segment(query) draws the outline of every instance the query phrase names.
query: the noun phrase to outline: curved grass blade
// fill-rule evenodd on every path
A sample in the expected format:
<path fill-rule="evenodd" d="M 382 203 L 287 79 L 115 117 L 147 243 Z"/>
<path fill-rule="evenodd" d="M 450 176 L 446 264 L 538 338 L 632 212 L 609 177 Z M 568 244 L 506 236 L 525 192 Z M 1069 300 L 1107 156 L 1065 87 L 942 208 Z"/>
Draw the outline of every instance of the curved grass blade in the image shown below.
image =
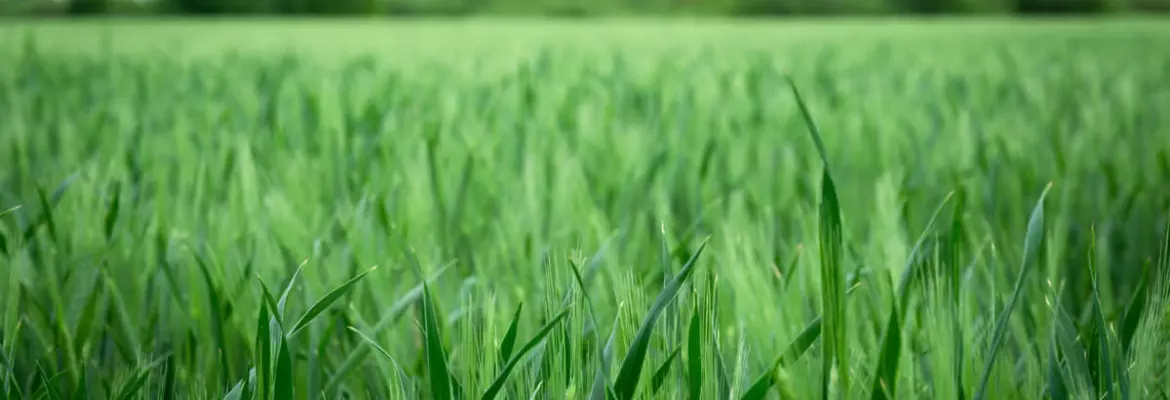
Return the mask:
<path fill-rule="evenodd" d="M 1117 398 L 1114 389 L 1114 371 L 1110 349 L 1109 331 L 1106 325 L 1100 300 L 1098 288 L 1098 273 L 1096 263 L 1096 243 L 1097 237 L 1094 226 L 1090 230 L 1090 241 L 1088 255 L 1090 281 L 1092 285 L 1092 297 L 1093 317 L 1096 330 L 1097 345 L 1099 350 L 1097 359 L 1092 360 L 1096 365 L 1096 369 L 1098 373 L 1100 391 L 1096 394 L 1098 399 L 1111 400 Z"/>
<path fill-rule="evenodd" d="M 951 252 L 950 256 L 951 268 L 949 279 L 951 299 L 952 340 L 954 344 L 953 353 L 953 377 L 956 393 L 956 400 L 966 400 L 966 395 L 963 383 L 963 362 L 964 346 L 962 334 L 962 325 L 960 320 L 961 284 L 963 272 L 960 267 L 961 263 L 964 227 L 962 222 L 966 204 L 966 198 L 965 191 L 960 187 L 957 193 L 952 221 L 951 232 L 949 236 Z"/>
<path fill-rule="evenodd" d="M 702 390 L 703 370 L 701 333 L 701 329 L 698 305 L 696 304 L 693 309 L 690 325 L 688 329 L 687 348 L 687 361 L 688 367 L 687 374 L 689 399 L 695 400 L 701 397 Z"/>
<path fill-rule="evenodd" d="M 1121 348 L 1122 354 L 1128 354 L 1131 348 L 1132 340 L 1135 335 L 1145 309 L 1148 290 L 1150 264 L 1147 262 L 1143 267 L 1141 276 L 1124 314 L 1122 327 L 1119 338 L 1121 343 Z"/>
<path fill-rule="evenodd" d="M 137 398 L 137 394 L 145 387 L 151 372 L 155 367 L 169 359 L 171 357 L 167 356 L 159 359 L 147 365 L 140 370 L 128 381 L 124 383 L 117 393 L 119 393 L 118 398 L 122 400 L 129 400 Z"/>
<path fill-rule="evenodd" d="M 103 228 L 103 232 L 107 241 L 112 240 L 113 236 L 113 229 L 118 217 L 120 205 L 120 199 L 121 195 L 120 186 L 116 181 L 113 185 L 113 189 L 114 193 L 111 201 L 109 205 L 104 219 Z"/>
<path fill-rule="evenodd" d="M 822 398 L 828 399 L 831 372 L 835 362 L 843 392 L 848 392 L 850 385 L 849 373 L 844 355 L 846 344 L 846 309 L 843 298 L 846 287 L 844 281 L 842 225 L 838 200 L 834 182 L 831 175 L 828 154 L 820 133 L 792 77 L 786 77 L 789 84 L 806 127 L 816 146 L 823 163 L 821 199 L 819 213 L 819 251 L 821 266 L 822 311 L 825 317 L 824 330 L 827 337 L 822 368 Z"/>
<path fill-rule="evenodd" d="M 428 369 L 432 397 L 437 400 L 452 400 L 452 379 L 447 365 L 445 352 L 442 346 L 441 332 L 439 331 L 433 297 L 430 293 L 428 286 L 424 282 L 423 299 L 423 310 L 426 362 Z"/>
<path fill-rule="evenodd" d="M 394 357 L 374 340 L 353 327 L 348 327 L 348 329 L 358 335 L 363 341 L 373 348 L 385 358 L 390 361 L 395 368 L 400 377 L 400 382 L 406 382 L 405 378 L 406 375 L 400 364 Z"/>
<path fill-rule="evenodd" d="M 270 382 L 272 350 L 271 346 L 270 317 L 268 311 L 270 306 L 262 305 L 258 317 L 253 362 L 255 366 L 257 381 L 256 393 L 259 400 L 266 400 L 270 399 L 270 390 L 271 386 Z"/>
<path fill-rule="evenodd" d="M 1019 272 L 1016 280 L 1011 298 L 997 319 L 983 371 L 975 392 L 973 400 L 983 400 L 986 395 L 986 388 L 995 363 L 995 359 L 1001 345 L 1009 323 L 1011 314 L 1021 294 L 1024 280 L 1035 262 L 1036 258 L 1044 237 L 1044 201 L 1052 186 L 1050 182 L 1042 192 L 1030 216 L 1025 235 L 1024 251 Z"/>
<path fill-rule="evenodd" d="M 370 334 L 377 335 L 397 322 L 412 305 L 422 297 L 423 291 L 423 283 L 419 283 L 395 302 L 370 329 Z M 336 369 L 325 386 L 325 393 L 334 395 L 346 376 L 359 366 L 367 355 L 369 348 L 363 345 L 359 345 L 350 351 L 348 355 Z M 425 282 L 432 282 L 442 275 L 449 267 L 443 267 L 429 276 Z"/>
<path fill-rule="evenodd" d="M 775 360 L 769 370 L 759 376 L 742 398 L 745 399 L 762 399 L 773 384 L 777 384 L 777 374 L 782 374 L 781 369 L 799 360 L 803 355 L 820 337 L 822 330 L 822 318 L 818 316 L 808 324 Z M 860 276 L 855 274 L 849 279 L 846 295 L 851 295 L 860 285 Z"/>
<path fill-rule="evenodd" d="M 522 360 L 525 355 L 542 342 L 552 329 L 558 325 L 568 314 L 569 310 L 565 309 L 542 327 L 535 336 L 526 343 L 509 361 L 503 368 L 495 380 L 489 387 L 481 399 L 486 400 L 491 400 L 495 398 L 506 382 L 509 375 L 518 363 Z"/>
<path fill-rule="evenodd" d="M 675 348 L 661 366 L 657 369 L 652 378 L 652 394 L 657 395 L 669 372 L 671 366 L 682 348 L 680 345 Z"/>
<path fill-rule="evenodd" d="M 615 393 L 619 400 L 627 400 L 632 398 L 635 394 L 651 336 L 658 317 L 677 294 L 683 284 L 694 272 L 697 258 L 703 253 L 708 241 L 704 240 L 698 249 L 683 267 L 679 273 L 663 290 L 658 296 L 637 332 L 622 363 L 614 388 Z"/>
<path fill-rule="evenodd" d="M 268 286 L 266 284 L 263 279 L 257 276 L 257 278 L 261 285 L 262 289 L 262 294 L 264 305 L 268 307 L 270 311 L 272 320 L 276 322 L 278 326 L 283 327 L 283 322 L 280 313 L 277 311 L 280 309 Z"/>
<path fill-rule="evenodd" d="M 290 330 L 288 336 L 294 336 L 303 329 L 337 300 L 343 296 L 357 284 L 365 276 L 378 268 L 376 266 L 359 274 L 330 292 L 311 307 L 293 326 Z"/>
<path fill-rule="evenodd" d="M 514 314 L 513 320 L 506 332 L 500 348 L 500 359 L 502 363 L 506 363 L 510 359 L 517 333 L 518 324 L 523 306 L 523 302 L 520 302 Z"/>
<path fill-rule="evenodd" d="M 589 400 L 606 400 L 607 393 L 613 399 L 617 398 L 607 383 L 609 372 L 609 365 L 612 358 L 616 336 L 619 326 L 619 320 L 621 304 L 619 306 L 619 313 L 615 317 L 612 329 L 603 351 L 601 359 L 599 359 L 599 366 L 591 388 Z"/>
<path fill-rule="evenodd" d="M 230 383 L 231 369 L 231 365 L 227 359 L 226 354 L 228 350 L 225 346 L 225 340 L 223 324 L 225 320 L 221 312 L 223 305 L 221 301 L 220 291 L 213 279 L 209 267 L 201 253 L 193 249 L 191 249 L 204 279 L 208 294 L 210 318 L 213 340 L 217 350 L 216 358 L 219 360 L 221 371 L 219 384 L 224 385 Z"/>
<path fill-rule="evenodd" d="M 294 367 L 289 343 L 286 335 L 282 334 L 279 335 L 279 340 L 273 384 L 273 399 L 293 399 L 295 391 L 294 372 Z"/>
<path fill-rule="evenodd" d="M 294 286 L 296 281 L 306 264 L 307 266 L 308 258 L 300 263 L 290 279 L 277 303 L 278 308 L 277 317 L 278 319 L 283 321 L 287 300 Z"/>
<path fill-rule="evenodd" d="M 914 267 L 917 263 L 918 254 L 934 226 L 938 217 L 954 193 L 947 194 L 936 209 L 922 232 L 916 241 L 908 256 L 896 294 L 896 301 L 891 310 L 887 322 L 875 373 L 871 386 L 871 398 L 875 400 L 886 399 L 886 393 L 896 396 L 897 375 L 902 343 L 902 316 L 909 312 L 908 308 L 910 296 L 909 290 L 917 274 Z"/>

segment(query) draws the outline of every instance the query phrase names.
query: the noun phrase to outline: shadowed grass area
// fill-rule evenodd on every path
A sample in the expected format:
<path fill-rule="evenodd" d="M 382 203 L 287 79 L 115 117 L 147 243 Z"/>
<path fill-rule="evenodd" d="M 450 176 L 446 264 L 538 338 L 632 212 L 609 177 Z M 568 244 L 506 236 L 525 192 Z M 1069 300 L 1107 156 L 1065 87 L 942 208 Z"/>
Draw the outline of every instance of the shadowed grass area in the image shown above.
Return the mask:
<path fill-rule="evenodd" d="M 220 23 L 228 32 L 192 39 L 197 23 L 21 23 L 0 31 L 0 299 L 0 390 L 10 398 L 342 398 L 699 398 L 703 399 L 924 398 L 1157 398 L 1170 392 L 1167 227 L 1170 207 L 1170 90 L 1170 31 L 1146 21 L 1045 21 L 1034 27 L 992 20 L 982 22 L 813 22 L 685 25 L 661 22 L 554 26 L 466 21 L 389 27 L 299 22 Z M 69 34 L 83 34 L 98 47 L 56 45 Z M 400 44 L 446 26 L 458 27 L 453 35 Z M 380 31 L 402 34 L 381 43 Z"/>

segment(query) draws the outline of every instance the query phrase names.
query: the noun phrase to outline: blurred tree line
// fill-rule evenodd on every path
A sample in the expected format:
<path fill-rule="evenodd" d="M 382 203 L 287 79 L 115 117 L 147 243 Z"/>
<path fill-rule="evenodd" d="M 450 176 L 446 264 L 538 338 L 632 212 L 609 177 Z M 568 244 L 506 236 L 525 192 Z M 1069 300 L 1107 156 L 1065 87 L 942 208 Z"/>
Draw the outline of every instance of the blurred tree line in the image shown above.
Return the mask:
<path fill-rule="evenodd" d="M 711 15 L 873 14 L 892 13 L 923 14 L 958 13 L 1093 13 L 1116 12 L 1170 12 L 1170 0 L 0 0 L 0 14 L 52 15 L 57 14 L 281 14 L 396 15 L 400 16 L 490 14 L 584 17 L 598 15 L 675 14 Z"/>

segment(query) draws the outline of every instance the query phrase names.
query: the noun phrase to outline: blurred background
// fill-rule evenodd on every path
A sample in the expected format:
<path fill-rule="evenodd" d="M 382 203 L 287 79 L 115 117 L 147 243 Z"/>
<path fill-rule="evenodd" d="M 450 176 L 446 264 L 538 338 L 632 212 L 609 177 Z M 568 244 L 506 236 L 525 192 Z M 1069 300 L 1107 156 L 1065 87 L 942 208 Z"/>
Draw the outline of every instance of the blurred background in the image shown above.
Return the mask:
<path fill-rule="evenodd" d="M 1151 12 L 1170 12 L 1170 0 L 593 0 L 589 1 L 573 0 L 0 0 L 0 15 L 54 16 L 112 14 L 116 15 L 203 14 L 309 15 L 322 14 L 408 16 L 501 15 L 528 15 L 566 17 L 633 15 L 706 15 L 751 16 L 861 14 L 1084 14 Z"/>

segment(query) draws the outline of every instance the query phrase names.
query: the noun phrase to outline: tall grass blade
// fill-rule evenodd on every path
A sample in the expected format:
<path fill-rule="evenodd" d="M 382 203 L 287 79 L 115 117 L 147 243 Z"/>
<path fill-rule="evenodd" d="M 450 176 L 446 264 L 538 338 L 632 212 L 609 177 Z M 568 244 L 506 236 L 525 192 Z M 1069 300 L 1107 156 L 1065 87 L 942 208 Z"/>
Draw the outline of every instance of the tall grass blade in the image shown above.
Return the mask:
<path fill-rule="evenodd" d="M 209 308 L 211 328 L 213 337 L 213 341 L 217 350 L 216 357 L 220 364 L 220 385 L 225 385 L 230 382 L 231 370 L 231 365 L 227 358 L 227 354 L 228 350 L 225 345 L 224 326 L 225 320 L 221 312 L 223 306 L 219 289 L 215 283 L 208 265 L 200 252 L 196 250 L 192 249 L 193 254 L 201 272 L 206 286 L 209 300 Z"/>
<path fill-rule="evenodd" d="M 1087 257 L 1091 284 L 1092 284 L 1092 297 L 1093 319 L 1097 334 L 1098 357 L 1091 361 L 1095 364 L 1098 377 L 1099 390 L 1097 394 L 1098 398 L 1106 400 L 1112 400 L 1116 398 L 1116 394 L 1114 390 L 1114 369 L 1110 350 L 1109 331 L 1105 319 L 1100 300 L 1098 286 L 1098 273 L 1096 259 L 1096 242 L 1098 237 L 1094 226 L 1090 230 L 1090 243 Z"/>
<path fill-rule="evenodd" d="M 1144 264 L 1141 276 L 1126 308 L 1119 338 L 1123 355 L 1130 353 L 1132 341 L 1136 333 L 1147 303 L 1147 297 L 1149 281 L 1150 263 Z"/>
<path fill-rule="evenodd" d="M 701 398 L 703 377 L 703 368 L 701 330 L 698 305 L 694 305 L 688 330 L 687 343 L 687 371 L 688 393 L 690 399 L 695 400 Z"/>
<path fill-rule="evenodd" d="M 506 332 L 500 347 L 500 357 L 501 363 L 505 363 L 510 359 L 512 350 L 516 339 L 518 325 L 522 309 L 523 309 L 523 302 L 520 302 L 517 307 L 511 324 Z"/>
<path fill-rule="evenodd" d="M 870 386 L 872 400 L 887 399 L 886 393 L 897 395 L 897 376 L 902 343 L 902 316 L 909 312 L 910 288 L 917 275 L 914 270 L 914 266 L 918 264 L 918 254 L 934 226 L 939 215 L 952 197 L 953 191 L 945 197 L 936 209 L 909 253 L 896 294 L 896 301 L 892 306 L 887 322 L 874 377 Z"/>
<path fill-rule="evenodd" d="M 397 322 L 413 304 L 422 298 L 424 283 L 420 282 L 396 301 L 370 329 L 370 335 L 377 335 Z M 324 391 L 328 394 L 334 394 L 345 378 L 360 365 L 368 353 L 369 347 L 359 344 L 352 349 L 339 366 L 335 369 L 326 385 Z M 425 282 L 432 282 L 442 275 L 449 267 L 444 267 L 428 276 Z"/>
<path fill-rule="evenodd" d="M 359 274 L 328 293 L 321 299 L 311 306 L 309 310 L 296 322 L 290 330 L 288 336 L 294 336 L 303 329 L 337 300 L 347 293 L 365 276 L 378 268 L 374 267 Z"/>
<path fill-rule="evenodd" d="M 434 300 L 427 286 L 424 282 L 423 305 L 424 331 L 425 342 L 424 349 L 429 376 L 432 397 L 437 400 L 452 400 L 452 377 L 449 370 L 441 336 L 438 325 Z"/>
<path fill-rule="evenodd" d="M 495 398 L 506 382 L 509 375 L 518 363 L 522 360 L 524 356 L 543 341 L 550 331 L 560 323 L 568 314 L 569 310 L 565 309 L 542 327 L 535 336 L 526 343 L 509 361 L 502 369 L 495 380 L 481 398 L 483 400 L 491 400 Z"/>
<path fill-rule="evenodd" d="M 696 261 L 706 248 L 707 242 L 706 239 L 683 267 L 679 273 L 663 290 L 658 296 L 638 330 L 623 361 L 614 386 L 614 390 L 620 400 L 627 400 L 634 397 L 648 348 L 651 335 L 658 317 L 674 298 L 685 281 L 691 276 L 695 269 Z"/>
<path fill-rule="evenodd" d="M 806 127 L 816 146 L 823 163 L 821 197 L 819 213 L 819 252 L 821 263 L 821 272 L 822 310 L 825 322 L 824 327 L 826 338 L 822 370 L 823 379 L 822 398 L 828 399 L 831 373 L 835 363 L 838 377 L 841 384 L 842 393 L 848 393 L 850 386 L 849 372 L 844 354 L 846 350 L 846 307 L 844 302 L 845 282 L 845 272 L 843 264 L 843 245 L 841 215 L 835 186 L 830 170 L 829 158 L 819 130 L 796 86 L 791 77 L 786 77 L 791 89 Z"/>
<path fill-rule="evenodd" d="M 1025 277 L 1035 262 L 1039 250 L 1044 238 L 1044 201 L 1053 184 L 1049 183 L 1042 192 L 1030 216 L 1025 235 L 1024 251 L 1019 271 L 1010 300 L 997 318 L 983 371 L 973 396 L 974 400 L 985 400 L 987 385 L 994 368 L 994 364 L 1013 311 L 1020 297 L 1023 287 Z"/>
<path fill-rule="evenodd" d="M 272 347 L 271 342 L 272 336 L 270 330 L 270 317 L 268 311 L 271 306 L 265 305 L 261 305 L 259 314 L 257 324 L 253 362 L 256 371 L 257 383 L 256 393 L 259 400 L 270 400 L 270 395 L 271 381 L 270 377 L 272 372 L 271 364 L 272 354 Z"/>
<path fill-rule="evenodd" d="M 682 348 L 681 346 L 676 346 L 675 348 L 668 357 L 656 371 L 652 378 L 652 389 L 651 394 L 656 396 L 662 386 L 665 382 L 671 366 Z"/>

